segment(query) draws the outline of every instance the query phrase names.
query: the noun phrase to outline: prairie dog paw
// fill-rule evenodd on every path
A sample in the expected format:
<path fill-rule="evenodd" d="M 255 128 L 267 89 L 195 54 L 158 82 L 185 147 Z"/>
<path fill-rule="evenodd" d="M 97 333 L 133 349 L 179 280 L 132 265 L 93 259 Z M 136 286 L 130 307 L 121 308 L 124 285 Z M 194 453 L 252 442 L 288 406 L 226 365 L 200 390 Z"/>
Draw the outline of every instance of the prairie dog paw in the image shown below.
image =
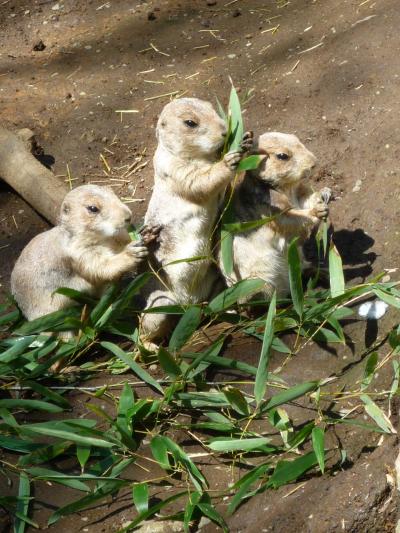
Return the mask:
<path fill-rule="evenodd" d="M 146 246 L 144 246 L 142 242 L 132 242 L 126 246 L 125 250 L 129 255 L 139 259 L 147 257 L 148 253 Z"/>
<path fill-rule="evenodd" d="M 159 236 L 162 226 L 160 225 L 157 225 L 153 226 L 145 226 L 140 230 L 141 242 L 142 244 L 147 245 L 157 240 Z"/>
<path fill-rule="evenodd" d="M 328 204 L 332 198 L 332 191 L 329 187 L 325 187 L 319 192 L 321 200 L 326 204 Z"/>
<path fill-rule="evenodd" d="M 237 168 L 242 158 L 243 154 L 244 153 L 240 150 L 236 151 L 233 151 L 229 152 L 225 155 L 223 159 L 225 164 L 231 171 L 235 171 Z"/>
<path fill-rule="evenodd" d="M 329 213 L 329 209 L 327 204 L 322 201 L 321 201 L 314 206 L 312 210 L 312 215 L 317 218 L 321 220 L 326 219 Z"/>
<path fill-rule="evenodd" d="M 249 132 L 244 133 L 241 143 L 240 147 L 242 151 L 243 152 L 247 152 L 251 150 L 253 146 L 254 135 L 252 131 L 247 131 Z"/>

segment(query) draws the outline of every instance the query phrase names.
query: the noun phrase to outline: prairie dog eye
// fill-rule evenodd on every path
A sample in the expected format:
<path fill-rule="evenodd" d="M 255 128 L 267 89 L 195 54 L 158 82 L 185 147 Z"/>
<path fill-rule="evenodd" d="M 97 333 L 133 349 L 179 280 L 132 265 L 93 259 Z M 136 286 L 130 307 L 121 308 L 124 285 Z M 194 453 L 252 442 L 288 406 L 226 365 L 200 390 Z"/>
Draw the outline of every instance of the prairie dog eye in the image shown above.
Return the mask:
<path fill-rule="evenodd" d="M 282 152 L 283 153 L 280 153 L 276 154 L 276 157 L 281 160 L 287 160 L 291 157 L 287 154 Z"/>
<path fill-rule="evenodd" d="M 199 124 L 194 121 L 189 119 L 188 120 L 184 120 L 184 123 L 190 128 L 196 128 L 198 125 Z"/>
<path fill-rule="evenodd" d="M 90 205 L 86 207 L 89 212 L 95 214 L 101 211 L 100 210 L 97 206 L 94 205 Z"/>

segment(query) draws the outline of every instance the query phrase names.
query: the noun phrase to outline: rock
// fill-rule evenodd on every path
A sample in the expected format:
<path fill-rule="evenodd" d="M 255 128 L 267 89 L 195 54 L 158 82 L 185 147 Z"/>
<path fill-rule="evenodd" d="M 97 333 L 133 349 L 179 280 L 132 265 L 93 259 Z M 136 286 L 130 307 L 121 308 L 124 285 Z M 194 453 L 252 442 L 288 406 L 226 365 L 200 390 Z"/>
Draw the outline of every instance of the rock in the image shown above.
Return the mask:
<path fill-rule="evenodd" d="M 352 192 L 359 192 L 361 189 L 362 184 L 362 180 L 357 180 L 352 190 Z"/>
<path fill-rule="evenodd" d="M 46 47 L 42 40 L 39 40 L 35 45 L 34 43 L 32 50 L 35 51 L 43 51 Z"/>
<path fill-rule="evenodd" d="M 184 530 L 182 522 L 169 520 L 162 521 L 158 520 L 150 520 L 145 522 L 142 526 L 135 530 L 138 533 L 178 533 Z"/>

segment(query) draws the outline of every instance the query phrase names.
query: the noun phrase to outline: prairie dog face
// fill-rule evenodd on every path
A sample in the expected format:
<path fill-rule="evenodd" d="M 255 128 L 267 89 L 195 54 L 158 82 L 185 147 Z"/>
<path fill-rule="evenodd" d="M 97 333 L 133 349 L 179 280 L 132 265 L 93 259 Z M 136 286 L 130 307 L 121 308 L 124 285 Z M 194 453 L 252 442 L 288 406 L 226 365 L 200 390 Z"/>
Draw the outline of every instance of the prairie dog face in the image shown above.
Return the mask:
<path fill-rule="evenodd" d="M 262 134 L 258 140 L 258 146 L 254 149 L 259 153 L 267 156 L 261 163 L 258 169 L 253 174 L 259 179 L 267 182 L 274 186 L 283 187 L 294 184 L 309 175 L 316 162 L 316 158 L 300 141 L 295 135 L 275 132 Z"/>
<path fill-rule="evenodd" d="M 217 155 L 224 143 L 227 132 L 226 124 L 218 115 L 210 103 L 196 98 L 183 98 L 174 100 L 166 105 L 162 111 L 157 124 L 157 136 L 159 143 L 171 153 L 182 158 L 209 158 Z"/>
<path fill-rule="evenodd" d="M 123 236 L 127 236 L 127 229 L 131 221 L 131 212 L 129 208 L 121 202 L 111 189 L 94 185 L 84 185 L 74 189 L 67 194 L 61 206 L 60 223 L 63 226 L 72 234 L 92 233 L 105 238 Z"/>

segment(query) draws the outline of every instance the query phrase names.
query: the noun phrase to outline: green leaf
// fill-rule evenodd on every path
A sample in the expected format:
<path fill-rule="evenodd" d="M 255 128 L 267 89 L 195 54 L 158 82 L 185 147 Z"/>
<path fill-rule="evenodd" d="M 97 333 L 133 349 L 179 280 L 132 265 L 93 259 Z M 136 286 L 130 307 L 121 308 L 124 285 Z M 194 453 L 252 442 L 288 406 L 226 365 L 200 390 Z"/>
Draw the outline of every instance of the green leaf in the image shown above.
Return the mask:
<path fill-rule="evenodd" d="M 182 375 L 182 371 L 175 359 L 167 350 L 160 346 L 158 352 L 157 356 L 161 366 L 166 373 L 174 380 L 179 379 Z"/>
<path fill-rule="evenodd" d="M 126 433 L 130 434 L 132 433 L 132 429 L 130 425 L 130 418 L 128 415 L 128 411 L 131 409 L 135 402 L 133 392 L 131 386 L 125 383 L 119 400 L 118 407 L 118 411 L 117 420 L 118 426 L 122 428 Z"/>
<path fill-rule="evenodd" d="M 58 413 L 63 411 L 63 408 L 50 403 L 38 400 L 11 399 L 4 399 L 0 401 L 0 408 L 9 408 L 7 409 L 17 408 L 25 410 L 37 410 L 46 411 L 52 413 Z"/>
<path fill-rule="evenodd" d="M 184 515 L 183 520 L 183 524 L 185 533 L 190 533 L 190 522 L 197 505 L 200 500 L 202 495 L 201 492 L 189 493 L 189 497 L 185 507 Z"/>
<path fill-rule="evenodd" d="M 256 377 L 254 389 L 254 393 L 257 405 L 258 406 L 264 397 L 266 390 L 268 375 L 268 369 L 271 347 L 274 336 L 274 320 L 276 312 L 276 291 L 274 293 L 270 303 L 265 324 L 263 342 Z"/>
<path fill-rule="evenodd" d="M 249 406 L 243 394 L 239 389 L 229 385 L 223 388 L 223 393 L 228 401 L 232 408 L 240 414 L 244 416 L 249 416 L 250 413 Z"/>
<path fill-rule="evenodd" d="M 243 137 L 244 130 L 243 125 L 240 102 L 238 95 L 235 89 L 232 84 L 230 95 L 229 104 L 229 116 L 231 123 L 231 133 L 230 137 L 228 141 L 228 151 L 234 151 L 240 148 Z"/>
<path fill-rule="evenodd" d="M 65 296 L 81 304 L 87 304 L 93 307 L 96 303 L 96 300 L 85 293 L 77 290 L 65 287 L 58 288 L 53 294 L 60 294 Z"/>
<path fill-rule="evenodd" d="M 239 489 L 234 495 L 228 507 L 228 515 L 231 515 L 237 508 L 249 495 L 247 494 L 251 485 L 264 476 L 265 474 L 271 467 L 270 463 L 266 463 L 256 467 L 246 474 L 242 476 L 240 480 L 235 483 L 232 488 L 234 490 Z"/>
<path fill-rule="evenodd" d="M 267 217 L 252 221 L 224 223 L 222 227 L 224 231 L 230 234 L 233 234 L 247 232 L 265 225 L 271 222 L 275 217 Z M 228 274 L 229 274 L 233 271 L 231 270 Z"/>
<path fill-rule="evenodd" d="M 302 272 L 301 263 L 298 250 L 297 238 L 292 240 L 289 246 L 288 251 L 289 278 L 291 294 L 294 308 L 299 317 L 302 318 L 303 313 L 304 299 L 302 280 Z"/>
<path fill-rule="evenodd" d="M 400 301 L 399 297 L 395 296 L 394 296 L 387 291 L 382 290 L 378 288 L 376 288 L 372 290 L 376 296 L 389 305 L 394 307 L 396 308 L 400 308 Z"/>
<path fill-rule="evenodd" d="M 265 283 L 262 279 L 245 279 L 226 289 L 218 295 L 207 305 L 207 313 L 219 313 L 229 308 L 237 302 L 257 292 L 264 287 Z"/>
<path fill-rule="evenodd" d="M 26 468 L 27 472 L 36 479 L 41 480 L 50 481 L 81 491 L 86 492 L 90 492 L 90 488 L 84 483 L 77 478 L 81 476 L 69 476 L 57 471 L 45 468 L 38 467 Z"/>
<path fill-rule="evenodd" d="M 243 158 L 240 162 L 237 168 L 237 171 L 242 171 L 253 170 L 257 168 L 260 164 L 264 157 L 263 157 L 259 155 L 250 155 L 250 156 Z"/>
<path fill-rule="evenodd" d="M 196 506 L 199 508 L 203 515 L 207 516 L 211 520 L 222 528 L 223 532 L 226 533 L 230 531 L 225 521 L 221 515 L 217 512 L 214 506 L 209 503 L 199 502 Z"/>
<path fill-rule="evenodd" d="M 169 350 L 173 351 L 181 349 L 190 339 L 193 334 L 197 329 L 201 321 L 202 313 L 201 307 L 195 306 L 190 306 L 185 312 L 178 323 L 170 339 L 169 344 Z"/>
<path fill-rule="evenodd" d="M 221 337 L 208 348 L 203 352 L 197 354 L 197 356 L 188 367 L 185 372 L 185 377 L 189 378 L 193 378 L 195 374 L 194 370 L 198 368 L 201 363 L 208 360 L 211 364 L 211 357 L 215 362 L 215 359 L 221 359 L 218 356 L 223 346 L 225 340 L 224 337 Z M 186 354 L 181 354 L 185 357 Z"/>
<path fill-rule="evenodd" d="M 163 389 L 158 382 L 127 354 L 120 348 L 116 345 L 110 342 L 103 341 L 100 344 L 102 347 L 111 352 L 129 366 L 134 373 L 141 379 L 160 393 L 164 394 Z"/>
<path fill-rule="evenodd" d="M 215 451 L 223 452 L 242 451 L 251 451 L 258 450 L 270 442 L 271 438 L 261 437 L 257 437 L 255 438 L 250 438 L 236 439 L 228 438 L 230 439 L 220 438 L 211 440 L 208 444 L 208 447 Z"/>
<path fill-rule="evenodd" d="M 65 409 L 70 409 L 71 407 L 70 403 L 60 394 L 44 386 L 36 381 L 28 380 L 24 382 L 25 385 L 30 387 L 36 392 L 40 394 L 47 399 L 52 401 L 57 404 L 61 407 Z"/>
<path fill-rule="evenodd" d="M 47 423 L 25 424 L 20 427 L 20 432 L 27 434 L 35 433 L 46 436 L 59 438 L 65 440 L 69 440 L 79 444 L 90 446 L 96 446 L 102 448 L 110 448 L 114 446 L 116 442 L 107 441 L 103 439 L 96 438 L 84 435 L 85 427 L 80 428 L 78 424 L 69 424 L 65 422 L 60 422 L 56 421 Z M 81 430 L 81 434 L 77 433 Z"/>
<path fill-rule="evenodd" d="M 128 481 L 118 479 L 114 479 L 113 482 L 108 482 L 107 485 L 97 490 L 93 493 L 87 495 L 69 504 L 60 508 L 51 515 L 48 521 L 49 526 L 55 523 L 63 516 L 73 513 L 75 513 L 92 505 L 99 500 L 103 499 L 108 495 L 114 493 L 124 486 L 128 484 Z"/>
<path fill-rule="evenodd" d="M 84 470 L 84 468 L 90 456 L 91 452 L 91 446 L 79 445 L 79 443 L 76 447 L 76 453 L 78 461 L 81 467 L 82 473 Z"/>
<path fill-rule="evenodd" d="M 133 485 L 132 493 L 133 501 L 137 510 L 138 514 L 146 513 L 149 508 L 149 494 L 148 483 L 143 482 L 141 483 L 137 483 Z"/>
<path fill-rule="evenodd" d="M 361 385 L 361 390 L 365 390 L 368 387 L 372 380 L 374 376 L 375 371 L 378 361 L 378 354 L 377 352 L 373 352 L 368 358 L 367 360 Z"/>
<path fill-rule="evenodd" d="M 81 308 L 78 306 L 75 306 L 64 309 L 48 314 L 29 322 L 26 322 L 13 333 L 20 335 L 30 335 L 34 333 L 41 333 L 45 331 L 65 331 L 70 329 L 74 329 L 80 325 Z"/>
<path fill-rule="evenodd" d="M 292 387 L 284 391 L 273 396 L 261 406 L 260 412 L 265 412 L 271 409 L 287 403 L 304 395 L 308 392 L 314 390 L 319 386 L 319 382 L 314 381 L 312 382 L 306 382 Z"/>
<path fill-rule="evenodd" d="M 19 481 L 18 498 L 17 503 L 16 510 L 18 514 L 14 521 L 14 533 L 24 533 L 26 525 L 25 517 L 29 519 L 28 514 L 30 498 L 30 484 L 28 476 L 25 472 L 21 472 L 19 477 Z"/>
<path fill-rule="evenodd" d="M 365 406 L 365 410 L 368 414 L 377 424 L 382 430 L 386 433 L 396 434 L 397 432 L 393 426 L 390 420 L 384 412 L 379 408 L 377 404 L 370 399 L 368 395 L 361 395 L 360 398 L 363 402 Z"/>
<path fill-rule="evenodd" d="M 392 363 L 394 372 L 394 376 L 393 381 L 391 386 L 389 398 L 391 398 L 397 393 L 399 389 L 400 373 L 400 364 L 398 360 L 392 360 Z"/>
<path fill-rule="evenodd" d="M 157 439 L 157 447 L 159 448 L 162 442 L 161 447 L 164 457 L 161 456 L 164 463 L 165 461 L 165 447 L 173 455 L 175 462 L 185 469 L 191 479 L 193 484 L 197 490 L 201 492 L 203 487 L 207 486 L 207 483 L 204 477 L 196 466 L 183 450 L 180 446 L 167 437 L 159 435 L 152 439 L 152 445 L 155 439 Z M 152 451 L 154 455 L 153 445 L 152 447 Z"/>
<path fill-rule="evenodd" d="M 171 466 L 168 455 L 168 447 L 163 437 L 161 436 L 156 436 L 151 439 L 150 446 L 154 458 L 158 463 L 161 468 L 165 470 L 170 470 Z"/>
<path fill-rule="evenodd" d="M 222 264 L 224 273 L 229 276 L 233 270 L 233 234 L 229 230 L 225 229 L 227 225 L 234 223 L 234 215 L 233 206 L 230 198 L 222 214 L 221 221 L 220 241 Z"/>
<path fill-rule="evenodd" d="M 324 473 L 325 467 L 325 460 L 324 437 L 324 430 L 318 427 L 314 427 L 312 431 L 312 441 L 313 447 L 321 472 Z"/>
<path fill-rule="evenodd" d="M 333 243 L 331 243 L 329 254 L 329 268 L 330 286 L 331 296 L 334 297 L 344 294 L 345 288 L 345 284 L 344 280 L 343 271 L 342 261 L 339 253 Z"/>
<path fill-rule="evenodd" d="M 317 458 L 314 452 L 311 452 L 294 460 L 290 461 L 283 460 L 278 462 L 274 471 L 267 484 L 267 487 L 277 488 L 296 480 L 307 471 L 316 465 L 318 462 Z"/>
<path fill-rule="evenodd" d="M 140 514 L 137 518 L 121 529 L 116 533 L 124 533 L 134 528 L 143 521 L 149 518 L 159 512 L 162 508 L 176 500 L 182 497 L 187 495 L 187 491 L 183 491 L 179 493 L 169 497 L 151 507 L 147 512 Z"/>
<path fill-rule="evenodd" d="M 62 441 L 51 445 L 47 445 L 37 444 L 37 449 L 35 449 L 30 453 L 24 456 L 21 456 L 18 461 L 18 465 L 22 467 L 29 465 L 36 465 L 44 463 L 47 463 L 53 459 L 65 453 L 74 443 L 67 441 Z M 0 443 L 1 446 L 1 440 Z"/>

